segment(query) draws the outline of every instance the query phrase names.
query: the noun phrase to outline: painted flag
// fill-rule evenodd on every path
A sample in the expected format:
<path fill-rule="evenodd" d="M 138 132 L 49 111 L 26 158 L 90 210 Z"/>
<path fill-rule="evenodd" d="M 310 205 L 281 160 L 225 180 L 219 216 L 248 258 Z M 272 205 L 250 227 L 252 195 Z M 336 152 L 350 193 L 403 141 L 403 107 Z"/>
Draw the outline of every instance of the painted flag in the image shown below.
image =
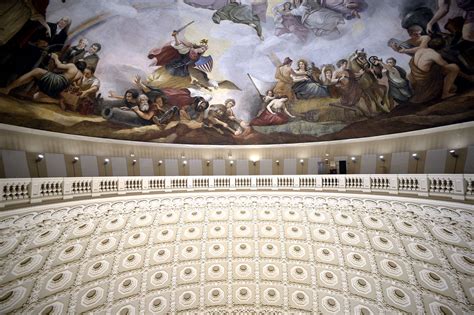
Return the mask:
<path fill-rule="evenodd" d="M 201 56 L 199 60 L 197 62 L 196 61 L 194 66 L 195 68 L 204 72 L 211 72 L 213 68 L 213 61 L 212 56 Z"/>
<path fill-rule="evenodd" d="M 277 82 L 269 82 L 262 80 L 259 79 L 249 74 L 247 74 L 249 78 L 252 82 L 255 87 L 261 96 L 262 95 L 266 95 L 266 92 L 273 89 L 276 83 Z"/>

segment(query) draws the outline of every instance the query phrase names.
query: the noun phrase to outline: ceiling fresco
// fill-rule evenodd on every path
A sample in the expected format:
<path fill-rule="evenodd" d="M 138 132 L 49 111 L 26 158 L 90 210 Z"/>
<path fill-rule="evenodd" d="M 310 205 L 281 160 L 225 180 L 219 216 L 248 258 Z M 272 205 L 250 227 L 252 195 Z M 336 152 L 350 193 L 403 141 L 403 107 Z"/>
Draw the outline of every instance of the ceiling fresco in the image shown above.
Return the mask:
<path fill-rule="evenodd" d="M 438 0 L 164 0 L 157 1 L 119 0 L 96 1 L 88 0 L 5 0 L 0 3 L 0 123 L 85 136 L 164 143 L 237 145 L 248 144 L 276 144 L 323 141 L 374 136 L 423 129 L 474 120 L 474 5 L 472 1 Z"/>

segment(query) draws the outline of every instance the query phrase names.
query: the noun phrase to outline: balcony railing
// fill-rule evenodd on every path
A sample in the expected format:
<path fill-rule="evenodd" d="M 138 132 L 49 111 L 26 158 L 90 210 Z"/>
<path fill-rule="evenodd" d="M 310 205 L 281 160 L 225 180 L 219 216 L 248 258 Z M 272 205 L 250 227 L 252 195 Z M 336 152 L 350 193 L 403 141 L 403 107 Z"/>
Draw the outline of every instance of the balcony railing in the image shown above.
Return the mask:
<path fill-rule="evenodd" d="M 432 196 L 459 200 L 474 199 L 474 174 L 423 174 L 357 175 L 285 175 L 263 176 L 205 176 L 147 177 L 143 176 L 123 177 L 77 177 L 55 178 L 18 178 L 0 179 L 0 185 L 2 193 L 0 207 L 24 203 L 38 203 L 42 201 L 105 196 L 115 194 L 121 195 L 126 194 L 170 192 L 184 191 L 229 190 L 287 190 L 356 192 L 369 193 L 410 194 L 427 197 Z"/>

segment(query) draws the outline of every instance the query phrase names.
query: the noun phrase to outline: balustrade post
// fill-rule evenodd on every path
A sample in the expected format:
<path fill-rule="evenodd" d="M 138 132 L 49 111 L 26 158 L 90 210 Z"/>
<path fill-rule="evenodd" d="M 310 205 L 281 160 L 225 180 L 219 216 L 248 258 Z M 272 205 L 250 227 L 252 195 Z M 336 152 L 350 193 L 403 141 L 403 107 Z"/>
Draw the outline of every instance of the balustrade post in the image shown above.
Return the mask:
<path fill-rule="evenodd" d="M 345 175 L 341 175 L 340 177 L 339 175 L 338 186 L 337 190 L 340 191 L 345 192 L 346 190 L 346 177 Z"/>
<path fill-rule="evenodd" d="M 453 185 L 453 189 L 452 196 L 451 194 L 452 199 L 461 200 L 465 200 L 466 198 L 466 182 L 465 178 L 463 174 L 454 174 L 449 177 L 452 178 Z"/>
<path fill-rule="evenodd" d="M 300 176 L 293 176 L 293 190 L 300 190 Z"/>
<path fill-rule="evenodd" d="M 0 179 L 0 189 L 2 190 L 0 190 L 3 195 L 4 193 L 6 188 L 5 188 L 6 186 L 5 181 L 4 179 Z M 2 197 L 1 200 L 0 204 L 0 208 L 6 207 L 5 206 L 7 199 Z"/>
<path fill-rule="evenodd" d="M 44 180 L 43 178 L 32 178 L 31 181 L 31 185 L 30 183 L 29 189 L 30 203 L 38 203 L 42 201 L 41 196 L 41 185 Z"/>
<path fill-rule="evenodd" d="M 64 200 L 73 198 L 72 187 L 73 183 L 76 179 L 75 176 L 74 178 L 63 178 L 63 198 Z"/>
<path fill-rule="evenodd" d="M 126 177 L 118 177 L 117 180 L 117 190 L 119 195 L 123 195 L 127 193 L 126 188 Z"/>
<path fill-rule="evenodd" d="M 172 191 L 171 184 L 171 177 L 165 177 L 165 192 L 170 192 Z"/>
<path fill-rule="evenodd" d="M 208 190 L 210 191 L 214 191 L 215 189 L 215 178 L 211 176 L 210 178 L 209 176 L 209 185 Z M 234 185 L 235 187 L 235 182 Z"/>
<path fill-rule="evenodd" d="M 315 190 L 317 191 L 321 191 L 323 190 L 322 179 L 322 175 L 318 175 L 316 178 L 316 185 Z"/>
<path fill-rule="evenodd" d="M 101 182 L 101 177 L 92 177 L 92 187 L 91 185 L 92 195 L 93 197 L 100 196 L 101 194 L 100 188 Z"/>
<path fill-rule="evenodd" d="M 236 190 L 236 183 L 235 178 L 236 177 L 232 176 L 230 178 L 230 190 Z"/>
<path fill-rule="evenodd" d="M 389 194 L 394 194 L 398 195 L 398 175 L 387 175 L 389 176 L 388 181 L 389 179 Z"/>
<path fill-rule="evenodd" d="M 362 177 L 362 191 L 365 192 L 371 192 L 372 190 L 371 183 L 371 179 L 370 175 L 367 175 L 363 174 Z"/>
<path fill-rule="evenodd" d="M 278 190 L 278 176 L 273 176 L 272 179 L 272 188 L 270 189 L 274 190 Z"/>
<path fill-rule="evenodd" d="M 252 176 L 251 179 L 250 191 L 251 190 L 257 190 L 257 180 L 256 176 Z"/>
<path fill-rule="evenodd" d="M 193 177 L 188 177 L 187 180 L 187 191 L 194 191 L 193 182 Z"/>
<path fill-rule="evenodd" d="M 150 182 L 152 178 L 150 177 L 142 177 L 141 179 L 142 191 L 143 195 L 145 193 L 149 193 L 150 191 Z"/>
<path fill-rule="evenodd" d="M 418 190 L 418 196 L 429 196 L 429 185 L 428 176 L 426 175 L 415 175 L 415 177 L 418 181 L 418 185 L 419 185 L 417 192 Z"/>

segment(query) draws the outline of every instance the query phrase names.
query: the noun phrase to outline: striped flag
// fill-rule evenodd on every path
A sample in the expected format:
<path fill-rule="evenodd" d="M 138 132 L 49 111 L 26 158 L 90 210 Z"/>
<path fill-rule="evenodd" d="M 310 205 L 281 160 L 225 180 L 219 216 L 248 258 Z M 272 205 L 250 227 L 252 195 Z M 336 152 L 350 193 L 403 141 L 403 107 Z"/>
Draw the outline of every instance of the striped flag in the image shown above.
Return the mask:
<path fill-rule="evenodd" d="M 206 72 L 211 72 L 213 68 L 213 61 L 212 56 L 201 56 L 199 60 L 196 62 L 195 63 L 194 67 L 199 70 Z"/>

